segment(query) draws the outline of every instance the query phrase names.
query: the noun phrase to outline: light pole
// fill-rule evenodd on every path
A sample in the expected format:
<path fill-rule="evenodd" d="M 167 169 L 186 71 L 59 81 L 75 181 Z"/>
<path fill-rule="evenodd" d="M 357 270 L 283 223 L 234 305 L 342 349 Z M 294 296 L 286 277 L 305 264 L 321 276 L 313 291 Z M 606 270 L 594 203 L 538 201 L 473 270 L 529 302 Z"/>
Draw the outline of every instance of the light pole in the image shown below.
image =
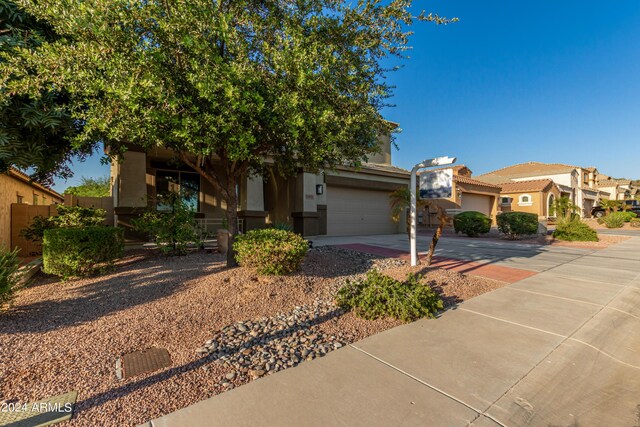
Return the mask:
<path fill-rule="evenodd" d="M 411 266 L 416 266 L 418 263 L 416 238 L 417 218 L 417 197 L 416 193 L 417 183 L 417 171 L 420 169 L 436 166 L 448 165 L 455 163 L 456 159 L 446 156 L 426 160 L 415 165 L 411 170 L 410 183 L 410 242 L 411 262 Z"/>

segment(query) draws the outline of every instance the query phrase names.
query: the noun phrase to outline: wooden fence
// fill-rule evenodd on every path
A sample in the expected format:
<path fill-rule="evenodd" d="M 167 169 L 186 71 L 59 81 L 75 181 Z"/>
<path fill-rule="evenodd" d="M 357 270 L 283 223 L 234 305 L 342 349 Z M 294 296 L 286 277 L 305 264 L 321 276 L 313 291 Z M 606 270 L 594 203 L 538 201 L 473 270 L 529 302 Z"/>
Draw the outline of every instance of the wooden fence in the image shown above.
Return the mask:
<path fill-rule="evenodd" d="M 47 217 L 57 215 L 56 205 L 37 205 L 19 204 L 15 203 L 11 205 L 11 248 L 20 247 L 20 256 L 31 256 L 41 254 L 42 250 L 40 243 L 30 241 L 21 236 L 20 232 L 31 225 L 34 217 L 39 216 Z M 104 209 L 106 212 L 105 225 L 113 226 L 114 220 L 113 199 L 110 197 L 78 197 L 70 195 L 65 195 L 65 206 L 78 206 Z"/>

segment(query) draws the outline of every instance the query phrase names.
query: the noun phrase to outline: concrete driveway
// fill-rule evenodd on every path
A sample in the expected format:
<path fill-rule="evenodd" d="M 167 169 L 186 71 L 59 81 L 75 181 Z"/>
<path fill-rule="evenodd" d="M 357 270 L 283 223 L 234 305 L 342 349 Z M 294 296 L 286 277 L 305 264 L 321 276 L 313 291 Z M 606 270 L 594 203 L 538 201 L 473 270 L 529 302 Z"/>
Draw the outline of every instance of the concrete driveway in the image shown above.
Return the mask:
<path fill-rule="evenodd" d="M 516 262 L 540 270 L 539 274 L 465 302 L 434 320 L 423 320 L 392 329 L 331 353 L 327 356 L 269 376 L 150 422 L 154 426 L 266 425 L 421 426 L 640 426 L 640 238 L 633 238 L 601 251 L 522 248 L 514 253 L 515 260 L 504 254 L 502 246 L 470 247 L 474 252 L 465 255 L 495 259 L 501 263 Z M 442 250 L 458 251 L 457 243 L 447 243 Z"/>

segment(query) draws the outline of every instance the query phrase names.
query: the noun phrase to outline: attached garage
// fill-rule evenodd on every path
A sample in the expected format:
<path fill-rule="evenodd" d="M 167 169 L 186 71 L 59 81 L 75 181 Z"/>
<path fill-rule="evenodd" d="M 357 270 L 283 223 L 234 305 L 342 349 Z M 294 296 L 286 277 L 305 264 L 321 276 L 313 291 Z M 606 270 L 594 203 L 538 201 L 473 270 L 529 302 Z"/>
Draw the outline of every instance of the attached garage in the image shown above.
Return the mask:
<path fill-rule="evenodd" d="M 336 236 L 343 235 L 358 235 L 393 234 L 398 232 L 398 224 L 391 220 L 391 209 L 389 203 L 389 191 L 385 191 L 327 185 L 327 234 Z"/>
<path fill-rule="evenodd" d="M 461 197 L 461 211 L 475 211 L 480 212 L 490 217 L 491 215 L 493 205 L 494 197 L 488 195 L 467 193 L 463 193 Z"/>

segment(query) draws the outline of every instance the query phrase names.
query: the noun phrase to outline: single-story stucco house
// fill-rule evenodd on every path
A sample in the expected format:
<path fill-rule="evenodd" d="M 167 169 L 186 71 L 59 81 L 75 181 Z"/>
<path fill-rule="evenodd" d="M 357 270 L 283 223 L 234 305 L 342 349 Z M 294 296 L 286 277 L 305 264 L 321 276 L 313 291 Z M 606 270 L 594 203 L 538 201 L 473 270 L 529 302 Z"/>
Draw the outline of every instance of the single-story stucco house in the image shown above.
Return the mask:
<path fill-rule="evenodd" d="M 555 200 L 561 197 L 561 189 L 550 179 L 539 179 L 537 180 L 516 181 L 500 184 L 501 189 L 500 212 L 507 212 L 513 211 L 534 213 L 541 219 L 545 219 L 551 216 L 551 207 Z"/>
<path fill-rule="evenodd" d="M 5 173 L 0 174 L 0 246 L 4 249 L 11 249 L 16 246 L 15 241 L 20 229 L 15 223 L 12 228 L 12 217 L 17 215 L 21 221 L 25 226 L 31 221 L 31 215 L 36 215 L 31 211 L 27 211 L 27 206 L 47 206 L 55 204 L 63 203 L 65 197 L 48 187 L 32 181 L 28 175 L 15 168 L 12 167 Z M 12 211 L 19 210 L 20 212 L 12 214 Z M 48 210 L 43 208 L 43 212 Z"/>
<path fill-rule="evenodd" d="M 475 211 L 483 213 L 492 219 L 492 223 L 496 224 L 496 216 L 498 212 L 498 201 L 501 189 L 500 186 L 476 180 L 472 178 L 472 172 L 466 165 L 456 165 L 458 166 L 439 168 L 422 172 L 431 172 L 446 169 L 452 169 L 453 173 L 451 197 L 446 199 L 434 199 L 433 202 L 443 208 L 453 212 Z M 437 211 L 431 206 L 426 206 L 424 210 L 421 214 L 421 223 L 428 226 L 438 224 Z"/>
<path fill-rule="evenodd" d="M 358 169 L 346 166 L 314 173 L 300 169 L 295 177 L 283 177 L 271 168 L 264 176 L 245 176 L 238 187 L 240 227 L 241 231 L 282 223 L 288 224 L 297 232 L 305 236 L 326 235 L 355 235 L 402 233 L 405 222 L 392 222 L 388 194 L 400 187 L 408 186 L 410 172 L 392 165 L 390 137 L 380 137 L 381 152 L 371 156 L 366 164 Z M 132 147 L 125 152 L 121 162 L 113 162 L 111 169 L 112 194 L 114 207 L 114 223 L 127 228 L 131 228 L 131 221 L 160 194 L 185 187 L 191 190 L 192 195 L 187 201 L 197 213 L 198 220 L 209 232 L 221 227 L 225 216 L 225 203 L 210 183 L 189 167 L 174 161 L 174 152 L 160 148 L 146 151 Z"/>

